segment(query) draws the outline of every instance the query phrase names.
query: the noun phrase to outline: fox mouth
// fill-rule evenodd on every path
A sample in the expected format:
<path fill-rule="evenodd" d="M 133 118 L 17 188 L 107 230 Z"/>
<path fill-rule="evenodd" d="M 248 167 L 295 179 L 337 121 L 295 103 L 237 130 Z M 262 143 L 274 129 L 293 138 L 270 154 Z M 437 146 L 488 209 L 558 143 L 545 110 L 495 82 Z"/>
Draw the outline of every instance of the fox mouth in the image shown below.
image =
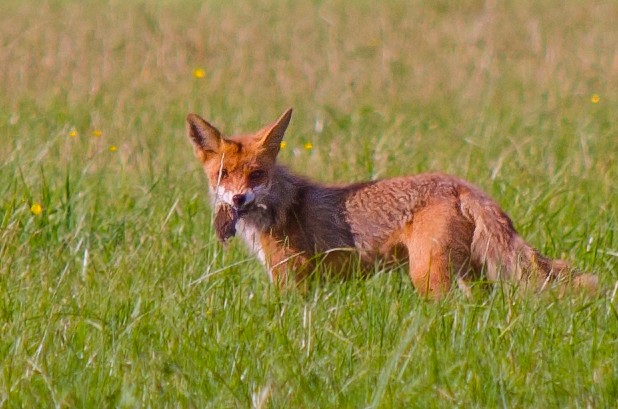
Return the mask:
<path fill-rule="evenodd" d="M 244 204 L 240 206 L 232 206 L 238 218 L 245 216 L 257 208 L 257 207 L 253 202 L 251 203 Z"/>
<path fill-rule="evenodd" d="M 247 215 L 260 209 L 266 209 L 267 207 L 263 204 L 258 203 L 254 202 L 250 202 L 252 203 L 248 203 L 241 206 L 233 206 L 233 209 L 236 214 L 237 217 L 240 218 Z"/>

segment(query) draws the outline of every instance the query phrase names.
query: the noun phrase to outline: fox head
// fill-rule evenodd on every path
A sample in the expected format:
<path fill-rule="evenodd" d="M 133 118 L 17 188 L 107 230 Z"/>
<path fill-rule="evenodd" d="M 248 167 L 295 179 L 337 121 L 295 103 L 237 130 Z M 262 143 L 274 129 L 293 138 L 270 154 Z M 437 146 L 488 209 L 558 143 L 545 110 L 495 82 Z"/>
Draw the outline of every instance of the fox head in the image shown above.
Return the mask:
<path fill-rule="evenodd" d="M 201 162 L 208 179 L 211 192 L 217 200 L 228 204 L 240 212 L 249 208 L 260 205 L 271 189 L 272 173 L 285 131 L 291 119 L 292 109 L 288 109 L 278 120 L 253 134 L 224 138 L 220 131 L 197 114 L 188 114 L 187 119 L 187 127 L 188 135 L 193 144 L 196 155 Z"/>

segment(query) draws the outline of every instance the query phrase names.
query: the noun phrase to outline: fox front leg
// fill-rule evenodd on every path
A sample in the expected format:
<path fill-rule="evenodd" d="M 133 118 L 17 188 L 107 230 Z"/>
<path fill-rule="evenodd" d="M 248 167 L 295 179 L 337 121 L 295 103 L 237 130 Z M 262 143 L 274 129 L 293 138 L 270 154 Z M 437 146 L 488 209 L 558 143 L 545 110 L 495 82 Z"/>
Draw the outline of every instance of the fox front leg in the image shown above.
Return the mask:
<path fill-rule="evenodd" d="M 232 207 L 226 204 L 222 204 L 217 207 L 217 209 L 214 221 L 214 225 L 217 238 L 220 242 L 225 244 L 228 239 L 236 234 L 236 224 L 238 220 L 238 214 Z"/>

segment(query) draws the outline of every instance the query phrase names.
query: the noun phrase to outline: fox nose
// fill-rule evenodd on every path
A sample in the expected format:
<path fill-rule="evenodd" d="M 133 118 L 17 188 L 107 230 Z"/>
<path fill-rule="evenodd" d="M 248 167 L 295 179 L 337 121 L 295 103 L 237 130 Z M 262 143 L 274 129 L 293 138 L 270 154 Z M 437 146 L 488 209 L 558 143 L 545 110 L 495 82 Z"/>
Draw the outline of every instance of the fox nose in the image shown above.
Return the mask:
<path fill-rule="evenodd" d="M 246 201 L 246 195 L 242 194 L 237 194 L 232 197 L 233 204 L 238 208 L 244 205 Z"/>

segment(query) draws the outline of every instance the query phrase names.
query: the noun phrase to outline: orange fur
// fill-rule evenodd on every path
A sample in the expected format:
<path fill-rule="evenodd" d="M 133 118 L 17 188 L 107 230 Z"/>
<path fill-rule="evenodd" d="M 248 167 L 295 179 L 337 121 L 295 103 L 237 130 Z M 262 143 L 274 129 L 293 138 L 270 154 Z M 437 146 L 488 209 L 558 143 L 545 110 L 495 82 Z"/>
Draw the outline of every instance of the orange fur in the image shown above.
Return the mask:
<path fill-rule="evenodd" d="M 216 226 L 219 239 L 225 241 L 238 232 L 268 270 L 271 280 L 280 286 L 290 282 L 302 283 L 319 263 L 321 270 L 344 276 L 359 261 L 367 269 L 377 261 L 409 263 L 411 280 L 416 289 L 424 296 L 438 297 L 448 292 L 454 279 L 462 283 L 475 278 L 483 271 L 489 280 L 511 279 L 540 286 L 547 281 L 573 278 L 576 284 L 588 288 L 596 286 L 596 276 L 575 273 L 564 261 L 548 259 L 524 241 L 516 232 L 510 219 L 488 195 L 466 181 L 445 174 L 424 174 L 339 186 L 323 186 L 296 175 L 275 163 L 282 138 L 291 118 L 291 110 L 287 110 L 277 121 L 254 134 L 226 138 L 213 126 L 195 114 L 187 115 L 188 133 L 209 180 L 210 191 L 216 211 Z"/>

